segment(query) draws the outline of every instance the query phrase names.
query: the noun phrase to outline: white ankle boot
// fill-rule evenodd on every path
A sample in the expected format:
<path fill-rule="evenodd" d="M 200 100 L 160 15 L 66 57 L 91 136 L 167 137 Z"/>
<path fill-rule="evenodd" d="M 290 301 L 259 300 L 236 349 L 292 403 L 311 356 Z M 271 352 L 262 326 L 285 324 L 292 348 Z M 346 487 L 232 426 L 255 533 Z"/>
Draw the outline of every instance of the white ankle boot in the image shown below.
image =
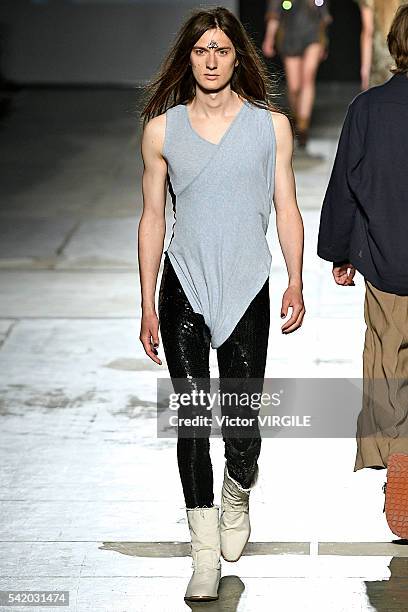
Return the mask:
<path fill-rule="evenodd" d="M 218 599 L 218 589 L 221 572 L 220 549 L 219 514 L 219 506 L 214 506 L 209 508 L 205 507 L 190 509 L 186 509 L 191 538 L 191 555 L 193 559 L 192 566 L 194 570 L 193 574 L 189 582 L 184 599 L 195 601 L 208 601 Z"/>
<path fill-rule="evenodd" d="M 244 548 L 250 537 L 251 529 L 249 515 L 249 498 L 250 492 L 256 483 L 258 478 L 258 465 L 251 487 L 245 489 L 229 475 L 227 465 L 225 465 L 224 472 L 224 478 L 221 497 L 221 508 L 220 529 L 221 551 L 222 555 L 225 560 L 231 562 L 238 561 L 242 554 Z"/>

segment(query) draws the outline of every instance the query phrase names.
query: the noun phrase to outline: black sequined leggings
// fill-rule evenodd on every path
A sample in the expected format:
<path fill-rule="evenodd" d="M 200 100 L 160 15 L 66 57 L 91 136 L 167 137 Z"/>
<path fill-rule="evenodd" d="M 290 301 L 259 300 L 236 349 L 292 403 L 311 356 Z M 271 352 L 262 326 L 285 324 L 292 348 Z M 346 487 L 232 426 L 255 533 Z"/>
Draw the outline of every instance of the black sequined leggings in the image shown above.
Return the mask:
<path fill-rule="evenodd" d="M 183 379 L 183 390 L 196 389 L 196 381 L 200 380 L 200 389 L 210 390 L 209 354 L 210 350 L 210 331 L 201 314 L 194 312 L 184 292 L 167 254 L 165 253 L 158 305 L 159 325 L 164 351 L 171 379 Z M 216 349 L 219 373 L 220 393 L 228 392 L 233 381 L 234 391 L 247 392 L 262 392 L 266 361 L 270 320 L 269 277 L 226 341 Z M 177 457 L 180 476 L 187 508 L 213 506 L 213 473 L 210 455 L 210 426 L 207 437 L 179 437 L 177 441 Z M 222 433 L 225 446 L 225 457 L 229 473 L 244 488 L 251 486 L 257 469 L 257 462 L 261 447 L 261 439 L 256 417 L 253 424 L 242 436 L 242 428 L 222 427 Z M 237 406 L 224 408 L 221 403 L 222 414 L 244 417 L 255 417 L 259 413 L 250 406 L 242 406 L 239 402 Z M 177 413 L 180 418 L 182 406 Z M 184 416 L 191 416 L 191 405 L 189 414 Z"/>

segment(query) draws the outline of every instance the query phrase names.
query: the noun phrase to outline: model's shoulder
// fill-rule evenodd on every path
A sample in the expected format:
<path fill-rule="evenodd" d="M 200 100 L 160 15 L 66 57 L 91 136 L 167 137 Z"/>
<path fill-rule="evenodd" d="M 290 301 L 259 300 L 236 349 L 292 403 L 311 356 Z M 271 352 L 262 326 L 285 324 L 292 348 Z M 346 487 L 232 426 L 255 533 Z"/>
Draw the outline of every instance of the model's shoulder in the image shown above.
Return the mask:
<path fill-rule="evenodd" d="M 170 107 L 164 112 L 150 119 L 146 124 L 144 129 L 153 134 L 160 132 L 164 130 L 166 126 L 167 119 L 172 116 L 181 112 L 183 105 L 178 103 L 177 105 Z"/>
<path fill-rule="evenodd" d="M 155 154 L 153 155 L 162 154 L 166 130 L 166 113 L 162 113 L 154 117 L 147 121 L 144 127 L 142 137 L 142 150 L 144 155 Z"/>
<path fill-rule="evenodd" d="M 185 104 L 180 103 L 168 108 L 164 114 L 168 116 L 173 116 L 178 115 L 183 112 L 185 108 Z"/>
<path fill-rule="evenodd" d="M 274 122 L 275 123 L 284 126 L 290 125 L 290 122 L 288 116 L 284 113 L 280 111 L 274 110 L 268 110 L 268 112 Z"/>
<path fill-rule="evenodd" d="M 144 134 L 145 136 L 154 138 L 160 136 L 164 132 L 166 125 L 166 113 L 162 113 L 152 118 L 147 121 L 144 127 Z"/>
<path fill-rule="evenodd" d="M 282 137 L 292 136 L 292 129 L 290 121 L 288 117 L 285 113 L 279 111 L 273 110 L 268 110 L 269 117 L 272 122 L 275 133 L 277 138 Z"/>
<path fill-rule="evenodd" d="M 263 106 L 259 106 L 250 101 L 247 101 L 249 107 L 255 111 L 259 113 L 259 115 L 264 117 L 269 123 L 272 119 L 273 126 L 278 128 L 284 129 L 288 127 L 290 128 L 290 122 L 287 116 L 282 112 L 278 110 L 274 110 Z"/>

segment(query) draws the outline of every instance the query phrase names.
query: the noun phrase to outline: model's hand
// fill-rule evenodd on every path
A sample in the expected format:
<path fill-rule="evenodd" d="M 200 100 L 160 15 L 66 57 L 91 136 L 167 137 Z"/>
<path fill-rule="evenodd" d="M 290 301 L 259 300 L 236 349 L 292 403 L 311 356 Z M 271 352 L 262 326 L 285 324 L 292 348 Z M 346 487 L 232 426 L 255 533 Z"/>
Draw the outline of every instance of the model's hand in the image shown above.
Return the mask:
<path fill-rule="evenodd" d="M 296 286 L 289 286 L 285 292 L 282 299 L 281 318 L 285 318 L 288 312 L 288 308 L 292 307 L 292 312 L 290 317 L 286 323 L 281 327 L 282 333 L 287 334 L 292 332 L 299 328 L 302 324 L 305 312 L 305 310 L 301 288 Z"/>
<path fill-rule="evenodd" d="M 265 57 L 270 58 L 272 58 L 276 54 L 274 37 L 273 39 L 272 37 L 266 35 L 263 42 L 262 46 L 262 50 Z"/>
<path fill-rule="evenodd" d="M 162 361 L 157 356 L 157 351 L 155 347 L 159 347 L 159 339 L 158 335 L 159 323 L 156 312 L 145 314 L 142 315 L 141 330 L 139 338 L 147 355 L 154 361 L 160 365 L 162 365 Z"/>
<path fill-rule="evenodd" d="M 345 263 L 339 266 L 333 265 L 333 269 L 332 271 L 335 282 L 339 285 L 346 286 L 355 286 L 354 280 L 353 280 L 356 270 L 351 263 Z"/>

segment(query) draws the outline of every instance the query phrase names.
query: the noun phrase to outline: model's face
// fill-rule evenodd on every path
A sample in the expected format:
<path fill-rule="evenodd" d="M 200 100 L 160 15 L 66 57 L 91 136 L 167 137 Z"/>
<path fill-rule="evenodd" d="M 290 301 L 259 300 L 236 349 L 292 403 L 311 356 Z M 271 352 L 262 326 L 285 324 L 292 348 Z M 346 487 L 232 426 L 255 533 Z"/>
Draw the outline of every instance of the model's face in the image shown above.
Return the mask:
<path fill-rule="evenodd" d="M 194 46 L 191 52 L 190 59 L 193 74 L 199 86 L 204 89 L 211 91 L 216 91 L 222 88 L 230 81 L 235 67 L 238 63 L 236 56 L 235 49 L 231 41 L 223 31 L 217 28 L 212 30 L 207 30 Z M 218 46 L 206 46 L 212 41 L 216 42 Z"/>

